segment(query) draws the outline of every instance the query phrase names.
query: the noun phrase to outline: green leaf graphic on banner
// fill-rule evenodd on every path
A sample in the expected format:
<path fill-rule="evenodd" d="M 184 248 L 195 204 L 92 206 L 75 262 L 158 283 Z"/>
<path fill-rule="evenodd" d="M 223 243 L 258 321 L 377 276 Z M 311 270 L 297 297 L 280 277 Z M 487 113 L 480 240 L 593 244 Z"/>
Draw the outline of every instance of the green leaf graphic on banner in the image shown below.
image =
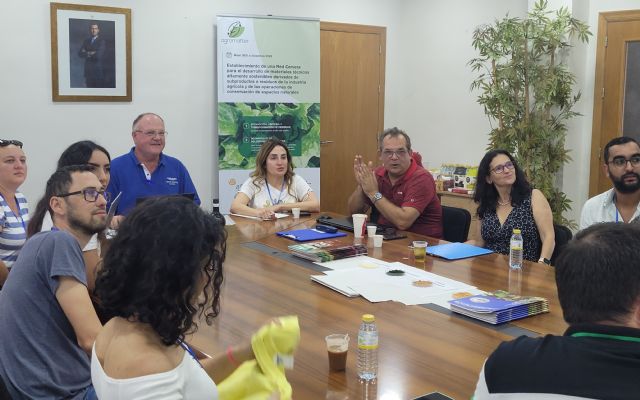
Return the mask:
<path fill-rule="evenodd" d="M 231 135 L 235 136 L 237 132 L 238 128 L 238 121 L 240 114 L 237 109 L 233 107 L 227 103 L 220 103 L 218 107 L 218 128 L 219 134 Z"/>
<path fill-rule="evenodd" d="M 228 36 L 231 38 L 236 38 L 240 36 L 241 36 L 245 29 L 238 20 L 229 26 L 228 32 Z"/>
<path fill-rule="evenodd" d="M 294 164 L 298 166 L 316 166 L 319 162 L 320 147 L 319 142 L 320 138 L 319 127 L 320 109 L 318 103 L 219 103 L 219 123 L 220 145 L 223 149 L 219 151 L 220 168 L 225 169 L 235 169 L 239 168 L 254 169 L 255 156 L 263 142 L 270 137 L 275 137 L 285 141 L 293 157 Z"/>

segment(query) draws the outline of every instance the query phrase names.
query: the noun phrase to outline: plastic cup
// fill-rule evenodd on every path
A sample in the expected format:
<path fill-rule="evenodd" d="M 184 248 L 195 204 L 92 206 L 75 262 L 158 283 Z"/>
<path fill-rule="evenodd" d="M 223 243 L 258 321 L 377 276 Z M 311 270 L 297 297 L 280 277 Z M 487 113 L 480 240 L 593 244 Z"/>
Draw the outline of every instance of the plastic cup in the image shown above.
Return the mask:
<path fill-rule="evenodd" d="M 364 236 L 366 219 L 367 219 L 367 215 L 365 214 L 353 214 L 352 217 L 354 229 L 354 236 L 357 238 L 361 238 Z"/>
<path fill-rule="evenodd" d="M 299 208 L 292 208 L 292 210 L 293 218 L 296 219 L 300 218 L 300 213 L 301 209 Z"/>
<path fill-rule="evenodd" d="M 374 247 L 378 248 L 382 247 L 383 241 L 383 235 L 374 235 L 373 238 Z"/>
<path fill-rule="evenodd" d="M 377 226 L 375 225 L 367 225 L 367 235 L 370 237 L 374 237 L 376 234 L 377 230 Z"/>
<path fill-rule="evenodd" d="M 349 334 L 332 334 L 325 337 L 328 354 L 329 364 L 330 371 L 344 371 L 346 368 L 346 363 L 349 341 Z"/>
<path fill-rule="evenodd" d="M 428 243 L 425 241 L 413 241 L 413 249 L 415 261 L 423 263 L 425 261 L 426 255 L 426 250 Z"/>

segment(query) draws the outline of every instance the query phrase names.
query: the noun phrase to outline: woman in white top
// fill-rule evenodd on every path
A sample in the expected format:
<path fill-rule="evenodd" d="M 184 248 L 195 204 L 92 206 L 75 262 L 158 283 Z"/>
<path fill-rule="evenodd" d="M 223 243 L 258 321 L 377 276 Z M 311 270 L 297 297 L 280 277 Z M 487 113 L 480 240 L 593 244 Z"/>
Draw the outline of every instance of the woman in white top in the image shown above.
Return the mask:
<path fill-rule="evenodd" d="M 291 155 L 285 143 L 275 138 L 271 138 L 264 142 L 256 157 L 256 169 L 251 173 L 250 178 L 245 181 L 231 204 L 231 212 L 246 215 L 269 219 L 273 218 L 276 212 L 289 211 L 293 208 L 299 208 L 303 211 L 316 212 L 320 211 L 320 205 L 319 200 L 306 181 L 294 172 Z"/>
<path fill-rule="evenodd" d="M 216 383 L 226 378 L 240 363 L 254 358 L 250 343 L 227 350 L 227 354 L 198 361 L 184 342 L 185 335 L 197 330 L 196 315 L 210 323 L 219 313 L 220 288 L 223 280 L 222 266 L 226 250 L 226 232 L 213 216 L 204 212 L 190 200 L 182 197 L 165 196 L 147 200 L 144 206 L 135 208 L 123 222 L 106 255 L 97 279 L 95 292 L 105 312 L 113 317 L 101 330 L 94 345 L 91 363 L 93 385 L 99 400 L 136 399 L 194 399 L 218 399 Z"/>
<path fill-rule="evenodd" d="M 26 239 L 26 225 L 29 219 L 29 214 L 27 201 L 23 194 L 18 191 L 19 186 L 25 181 L 27 174 L 26 157 L 22 149 L 22 142 L 15 140 L 8 140 L 0 139 L 0 289 L 4 283 L 9 273 L 10 268 L 17 258 L 19 252 Z"/>
<path fill-rule="evenodd" d="M 67 148 L 61 155 L 57 164 L 58 169 L 64 167 L 74 165 L 86 165 L 90 166 L 102 185 L 102 189 L 106 189 L 110 179 L 110 154 L 105 148 L 89 140 L 75 142 Z M 101 258 L 101 244 L 107 241 L 103 233 L 94 235 L 83 249 L 83 255 L 86 266 L 92 267 L 87 269 L 88 273 L 87 279 L 89 291 L 93 291 L 95 279 L 95 273 Z M 48 205 L 44 197 L 38 203 L 29 224 L 27 232 L 28 237 L 42 231 L 50 230 L 54 227 Z"/>

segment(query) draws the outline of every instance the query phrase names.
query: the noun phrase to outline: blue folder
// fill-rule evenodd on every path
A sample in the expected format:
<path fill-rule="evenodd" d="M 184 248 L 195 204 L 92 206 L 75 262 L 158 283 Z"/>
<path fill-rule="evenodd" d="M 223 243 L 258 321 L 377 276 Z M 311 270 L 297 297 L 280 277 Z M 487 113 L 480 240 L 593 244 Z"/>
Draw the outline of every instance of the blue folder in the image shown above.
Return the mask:
<path fill-rule="evenodd" d="M 488 249 L 479 247 L 464 243 L 459 243 L 451 243 L 432 246 L 427 246 L 426 253 L 434 256 L 444 258 L 448 260 L 454 260 L 484 255 L 492 253 L 493 251 Z"/>
<path fill-rule="evenodd" d="M 343 232 L 339 232 L 331 233 L 320 231 L 313 229 L 303 229 L 299 230 L 284 231 L 278 232 L 277 231 L 277 235 L 291 239 L 300 242 L 340 237 L 346 236 L 347 234 Z"/>

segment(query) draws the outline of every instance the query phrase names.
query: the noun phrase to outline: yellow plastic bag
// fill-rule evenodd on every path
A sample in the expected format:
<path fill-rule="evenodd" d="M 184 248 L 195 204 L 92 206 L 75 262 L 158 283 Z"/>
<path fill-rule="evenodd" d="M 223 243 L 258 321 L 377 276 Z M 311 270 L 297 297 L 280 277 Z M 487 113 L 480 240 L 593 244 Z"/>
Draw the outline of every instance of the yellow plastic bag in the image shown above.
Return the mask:
<path fill-rule="evenodd" d="M 297 348 L 300 338 L 300 330 L 297 316 L 280 317 L 277 321 L 263 327 L 252 337 L 252 348 L 256 359 L 244 363 L 240 366 L 228 377 L 218 385 L 219 400 L 268 400 L 272 394 L 277 393 L 280 400 L 290 400 L 292 396 L 292 390 L 284 372 L 286 359 L 293 357 L 293 352 Z"/>

